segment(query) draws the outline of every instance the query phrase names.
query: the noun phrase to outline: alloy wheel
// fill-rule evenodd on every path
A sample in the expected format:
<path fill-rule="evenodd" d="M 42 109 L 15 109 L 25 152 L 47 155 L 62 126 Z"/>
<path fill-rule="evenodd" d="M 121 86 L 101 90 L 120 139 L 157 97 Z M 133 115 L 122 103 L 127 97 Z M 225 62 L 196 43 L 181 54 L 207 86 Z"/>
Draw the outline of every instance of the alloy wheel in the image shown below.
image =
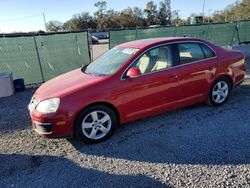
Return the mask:
<path fill-rule="evenodd" d="M 212 92 L 212 97 L 215 103 L 216 102 L 218 104 L 222 103 L 226 100 L 229 93 L 229 86 L 227 82 L 223 80 L 222 80 L 218 82 L 214 85 Z"/>
<path fill-rule="evenodd" d="M 103 111 L 93 111 L 88 114 L 87 114 L 83 120 L 81 125 L 82 131 L 85 136 L 90 139 L 94 139 L 95 140 L 100 139 L 106 136 L 109 132 L 111 128 L 112 121 L 110 115 Z"/>

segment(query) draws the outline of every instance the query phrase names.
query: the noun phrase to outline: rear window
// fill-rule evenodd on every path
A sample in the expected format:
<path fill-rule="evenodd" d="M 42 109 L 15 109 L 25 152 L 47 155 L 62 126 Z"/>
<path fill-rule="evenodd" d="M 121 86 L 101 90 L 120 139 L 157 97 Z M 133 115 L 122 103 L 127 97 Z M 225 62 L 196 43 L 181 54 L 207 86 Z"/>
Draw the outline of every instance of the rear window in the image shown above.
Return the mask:
<path fill-rule="evenodd" d="M 215 57 L 216 55 L 214 51 L 204 44 L 200 44 L 201 47 L 207 59 L 208 58 Z"/>
<path fill-rule="evenodd" d="M 179 49 L 180 61 L 181 64 L 184 64 L 193 62 L 198 61 L 206 58 L 199 44 L 197 43 L 182 43 L 178 45 Z"/>

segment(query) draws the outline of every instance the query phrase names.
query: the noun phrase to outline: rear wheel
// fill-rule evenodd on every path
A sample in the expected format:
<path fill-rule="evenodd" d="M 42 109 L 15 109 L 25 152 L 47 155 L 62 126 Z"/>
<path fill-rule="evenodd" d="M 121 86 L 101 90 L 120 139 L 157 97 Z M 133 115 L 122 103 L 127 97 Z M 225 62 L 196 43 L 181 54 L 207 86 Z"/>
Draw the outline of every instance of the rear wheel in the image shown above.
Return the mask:
<path fill-rule="evenodd" d="M 222 77 L 215 81 L 211 88 L 210 88 L 208 101 L 210 105 L 215 106 L 220 106 L 224 104 L 227 100 L 231 91 L 231 85 L 228 79 L 224 77 Z"/>
<path fill-rule="evenodd" d="M 116 115 L 113 110 L 108 107 L 104 106 L 93 106 L 85 109 L 81 112 L 77 119 L 76 124 L 76 130 L 77 136 L 81 138 L 85 143 L 97 143 L 105 140 L 110 137 L 113 133 L 117 124 L 117 119 Z"/>

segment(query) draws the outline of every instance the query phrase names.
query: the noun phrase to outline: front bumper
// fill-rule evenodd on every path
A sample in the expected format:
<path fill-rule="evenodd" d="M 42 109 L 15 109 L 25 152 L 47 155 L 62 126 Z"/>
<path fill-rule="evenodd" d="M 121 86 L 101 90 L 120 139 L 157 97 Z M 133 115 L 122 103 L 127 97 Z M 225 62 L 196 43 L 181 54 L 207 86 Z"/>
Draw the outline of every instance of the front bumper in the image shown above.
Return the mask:
<path fill-rule="evenodd" d="M 39 135 L 50 138 L 66 137 L 70 137 L 73 136 L 73 121 L 69 118 L 68 118 L 67 114 L 59 112 L 60 113 L 47 114 L 43 114 L 38 112 L 34 109 L 30 114 L 32 121 L 32 127 Z"/>
<path fill-rule="evenodd" d="M 53 128 L 52 123 L 42 123 L 34 121 L 32 124 L 33 129 L 37 132 L 41 134 L 45 134 L 48 135 L 52 134 L 52 132 Z"/>

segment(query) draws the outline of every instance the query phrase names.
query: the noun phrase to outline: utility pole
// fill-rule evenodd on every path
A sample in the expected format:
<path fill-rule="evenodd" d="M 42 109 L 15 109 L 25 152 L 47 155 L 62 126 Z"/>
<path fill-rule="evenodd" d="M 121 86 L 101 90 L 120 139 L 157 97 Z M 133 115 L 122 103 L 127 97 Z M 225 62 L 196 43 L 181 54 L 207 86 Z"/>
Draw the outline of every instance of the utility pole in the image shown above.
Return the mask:
<path fill-rule="evenodd" d="M 45 28 L 46 33 L 47 31 L 47 25 L 45 15 L 43 11 L 43 16 Z"/>
<path fill-rule="evenodd" d="M 203 17 L 203 24 L 205 20 L 205 0 L 203 2 L 203 15 L 202 13 Z"/>
<path fill-rule="evenodd" d="M 178 25 L 179 15 L 180 10 L 174 10 L 174 11 L 176 15 L 176 19 L 175 24 Z"/>
<path fill-rule="evenodd" d="M 210 23 L 211 17 L 211 13 L 212 9 L 208 9 L 209 14 L 208 23 Z"/>

